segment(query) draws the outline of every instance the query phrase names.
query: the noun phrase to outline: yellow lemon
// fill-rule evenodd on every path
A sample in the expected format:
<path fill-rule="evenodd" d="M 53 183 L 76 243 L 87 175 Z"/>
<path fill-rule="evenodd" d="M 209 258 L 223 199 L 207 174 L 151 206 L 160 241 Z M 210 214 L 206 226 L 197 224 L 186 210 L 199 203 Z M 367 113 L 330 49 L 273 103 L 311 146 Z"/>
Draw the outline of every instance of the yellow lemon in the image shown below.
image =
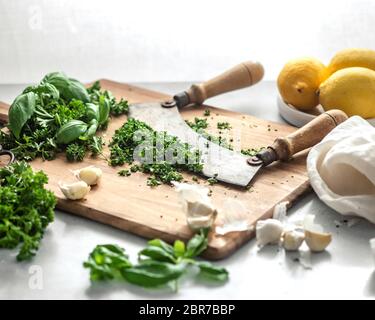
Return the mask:
<path fill-rule="evenodd" d="M 315 92 L 318 90 L 319 86 L 328 76 L 327 68 L 318 60 L 314 58 L 301 58 L 289 61 L 283 68 L 278 76 L 277 83 L 280 94 L 285 102 L 288 103 L 301 110 L 308 110 L 312 109 L 318 105 L 318 98 Z"/>
<path fill-rule="evenodd" d="M 335 109 L 339 109 L 345 112 L 349 116 L 358 115 L 364 118 L 375 118 L 375 71 L 367 68 L 357 67 L 352 67 L 339 70 L 322 83 L 318 92 L 319 101 L 325 110 Z"/>
<path fill-rule="evenodd" d="M 338 52 L 332 59 L 328 67 L 329 73 L 332 74 L 337 71 L 345 68 L 354 67 L 362 67 L 371 69 L 375 70 L 375 50 L 356 48 L 352 48 L 350 49 L 346 49 Z"/>

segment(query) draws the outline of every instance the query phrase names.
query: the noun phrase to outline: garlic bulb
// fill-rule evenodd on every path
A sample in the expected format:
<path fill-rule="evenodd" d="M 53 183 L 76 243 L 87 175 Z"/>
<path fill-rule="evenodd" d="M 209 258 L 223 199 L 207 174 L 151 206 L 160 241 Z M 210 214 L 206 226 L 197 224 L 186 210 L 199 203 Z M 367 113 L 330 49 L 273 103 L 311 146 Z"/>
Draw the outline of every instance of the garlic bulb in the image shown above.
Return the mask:
<path fill-rule="evenodd" d="M 71 200 L 78 200 L 83 198 L 87 195 L 90 190 L 90 186 L 88 186 L 86 182 L 82 181 L 78 181 L 70 184 L 67 184 L 59 182 L 60 191 L 61 190 L 65 197 Z"/>
<path fill-rule="evenodd" d="M 201 228 L 210 228 L 213 224 L 215 220 L 217 213 L 217 209 L 212 205 L 211 199 L 208 195 L 209 191 L 207 188 L 185 183 L 181 183 L 173 182 L 179 195 L 179 200 L 185 213 L 187 218 L 187 222 L 190 228 L 197 230 Z"/>
<path fill-rule="evenodd" d="M 282 242 L 284 249 L 288 251 L 297 251 L 301 246 L 305 238 L 305 236 L 304 232 L 294 229 L 292 229 L 284 232 Z"/>
<path fill-rule="evenodd" d="M 304 220 L 305 241 L 310 250 L 314 252 L 321 252 L 325 250 L 327 246 L 331 243 L 332 239 L 332 234 L 324 232 L 322 226 L 314 222 L 315 216 L 313 215 L 307 215 Z"/>
<path fill-rule="evenodd" d="M 101 169 L 94 166 L 89 166 L 87 167 L 73 171 L 73 173 L 78 179 L 83 181 L 87 183 L 89 185 L 96 185 L 99 181 L 102 175 L 102 171 Z"/>
<path fill-rule="evenodd" d="M 228 233 L 233 232 L 245 231 L 253 229 L 254 227 L 249 225 L 249 215 L 247 210 L 243 203 L 236 199 L 230 198 L 225 200 L 222 206 L 222 209 L 218 211 L 218 225 L 215 230 L 218 235 L 224 235 Z"/>
<path fill-rule="evenodd" d="M 264 220 L 261 220 L 257 222 L 256 227 L 256 238 L 258 246 L 263 246 L 269 244 L 278 244 L 280 241 L 284 228 L 283 224 L 279 220 L 273 219 L 268 219 Z"/>

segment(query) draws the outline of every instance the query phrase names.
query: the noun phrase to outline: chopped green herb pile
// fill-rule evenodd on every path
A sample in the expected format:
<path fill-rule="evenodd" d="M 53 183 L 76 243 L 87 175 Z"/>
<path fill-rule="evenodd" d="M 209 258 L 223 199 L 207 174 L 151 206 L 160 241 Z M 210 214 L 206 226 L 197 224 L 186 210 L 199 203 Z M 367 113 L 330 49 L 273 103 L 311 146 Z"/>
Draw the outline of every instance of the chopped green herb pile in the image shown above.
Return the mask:
<path fill-rule="evenodd" d="M 205 109 L 204 114 L 204 116 L 208 117 L 209 115 L 210 117 L 211 111 L 209 109 Z"/>
<path fill-rule="evenodd" d="M 194 130 L 198 132 L 202 131 L 202 130 L 207 128 L 208 126 L 208 124 L 207 119 L 201 118 L 199 118 L 195 117 L 194 122 L 187 120 L 184 121 Z"/>
<path fill-rule="evenodd" d="M 116 131 L 110 143 L 110 164 L 114 166 L 126 164 L 131 164 L 135 161 L 140 162 L 130 168 L 131 172 L 140 172 L 152 174 L 148 179 L 148 185 L 152 186 L 156 186 L 164 183 L 168 184 L 174 181 L 181 181 L 183 177 L 180 172 L 183 170 L 198 173 L 202 171 L 202 165 L 200 162 L 200 156 L 199 151 L 194 149 L 186 143 L 182 143 L 177 137 L 171 136 L 164 132 L 156 132 L 146 124 L 140 121 L 133 119 L 129 119 L 121 128 Z M 165 154 L 167 150 L 171 150 L 174 161 L 166 161 Z M 120 175 L 128 175 L 127 173 L 120 171 Z"/>
<path fill-rule="evenodd" d="M 17 256 L 17 260 L 25 260 L 29 259 L 35 255 L 45 230 L 49 223 L 53 221 L 54 217 L 54 208 L 56 203 L 56 199 L 53 193 L 45 189 L 44 186 L 48 181 L 47 176 L 42 172 L 34 172 L 26 162 L 20 161 L 0 169 L 0 248 L 15 248 L 21 244 L 19 252 Z"/>
<path fill-rule="evenodd" d="M 225 129 L 228 130 L 232 128 L 230 124 L 228 123 L 230 122 L 218 122 L 217 124 L 217 128 L 223 130 Z"/>
<path fill-rule="evenodd" d="M 90 270 L 90 279 L 93 281 L 118 280 L 124 280 L 135 285 L 147 288 L 155 287 L 172 286 L 176 289 L 178 280 L 187 270 L 190 266 L 196 266 L 199 270 L 198 277 L 222 283 L 228 280 L 228 271 L 223 268 L 215 266 L 207 262 L 196 261 L 194 258 L 203 252 L 207 247 L 207 241 L 208 230 L 202 230 L 186 244 L 179 240 L 175 241 L 173 246 L 159 239 L 152 240 L 148 242 L 148 246 L 139 252 L 138 264 L 132 264 L 124 249 L 116 245 L 111 244 L 105 245 L 98 245 L 90 254 L 88 260 L 82 265 Z"/>
<path fill-rule="evenodd" d="M 128 102 L 122 99 L 118 103 L 112 94 L 106 90 L 102 91 L 99 82 L 95 82 L 90 88 L 86 89 L 83 84 L 76 80 L 68 77 L 60 72 L 54 72 L 46 75 L 38 85 L 27 87 L 13 102 L 9 111 L 9 133 L 0 132 L 0 144 L 6 149 L 13 151 L 17 159 L 29 161 L 39 157 L 48 160 L 54 159 L 57 153 L 65 150 L 67 159 L 71 161 L 81 161 L 88 152 L 94 155 L 101 154 L 103 141 L 95 136 L 96 132 L 107 127 L 110 114 L 117 115 L 128 113 Z"/>

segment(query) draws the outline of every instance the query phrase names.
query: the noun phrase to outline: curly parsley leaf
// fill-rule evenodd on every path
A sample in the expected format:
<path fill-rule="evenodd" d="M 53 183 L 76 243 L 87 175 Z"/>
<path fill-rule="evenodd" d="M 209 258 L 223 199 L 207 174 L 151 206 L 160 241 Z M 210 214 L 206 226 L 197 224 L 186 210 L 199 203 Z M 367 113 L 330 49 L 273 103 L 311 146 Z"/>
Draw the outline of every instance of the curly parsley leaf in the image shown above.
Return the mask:
<path fill-rule="evenodd" d="M 56 199 L 53 193 L 45 189 L 44 186 L 48 182 L 48 178 L 42 171 L 38 172 L 34 172 L 28 164 L 24 162 L 16 162 L 8 166 L 0 168 L 0 248 L 15 248 L 20 244 L 20 249 L 16 259 L 21 260 L 25 260 L 29 259 L 35 255 L 38 249 L 45 230 L 49 223 L 54 220 L 54 208 L 56 204 Z"/>

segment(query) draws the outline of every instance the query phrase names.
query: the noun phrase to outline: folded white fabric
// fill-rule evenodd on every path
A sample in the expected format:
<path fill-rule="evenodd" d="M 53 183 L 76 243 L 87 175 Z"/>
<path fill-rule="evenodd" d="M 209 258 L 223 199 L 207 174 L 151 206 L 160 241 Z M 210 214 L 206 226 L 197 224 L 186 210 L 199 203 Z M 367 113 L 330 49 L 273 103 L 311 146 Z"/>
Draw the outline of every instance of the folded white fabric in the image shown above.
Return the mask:
<path fill-rule="evenodd" d="M 311 185 L 319 198 L 329 206 L 338 212 L 344 215 L 355 215 L 365 218 L 375 224 L 375 128 L 359 116 L 353 116 L 337 127 L 331 132 L 318 144 L 311 149 L 307 159 L 307 167 Z"/>

